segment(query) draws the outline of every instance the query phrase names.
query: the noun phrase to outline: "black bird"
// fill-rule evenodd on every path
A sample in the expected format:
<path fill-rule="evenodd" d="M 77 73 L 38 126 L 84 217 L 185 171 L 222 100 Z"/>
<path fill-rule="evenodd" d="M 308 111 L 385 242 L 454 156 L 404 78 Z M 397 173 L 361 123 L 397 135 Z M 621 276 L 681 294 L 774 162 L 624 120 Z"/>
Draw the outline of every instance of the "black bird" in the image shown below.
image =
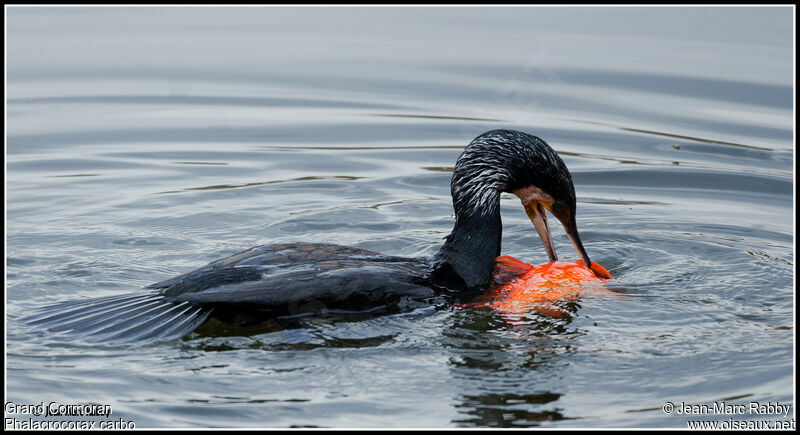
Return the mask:
<path fill-rule="evenodd" d="M 311 243 L 276 244 L 256 247 L 209 264 L 199 269 L 149 286 L 138 292 L 116 296 L 65 302 L 40 309 L 25 320 L 30 324 L 90 341 L 125 342 L 175 339 L 190 333 L 211 316 L 236 325 L 250 325 L 272 319 L 291 319 L 309 315 L 335 317 L 366 316 L 404 311 L 445 298 L 474 295 L 490 284 L 495 258 L 500 255 L 502 227 L 500 212 L 500 194 L 509 191 L 520 198 L 543 243 L 550 261 L 557 260 L 548 225 L 546 210 L 558 219 L 586 265 L 591 263 L 579 237 L 575 219 L 576 203 L 572 178 L 565 164 L 553 149 L 538 137 L 517 131 L 493 130 L 478 136 L 465 149 L 456 162 L 451 181 L 451 192 L 455 213 L 455 226 L 438 252 L 431 257 L 415 258 L 394 257 L 352 247 Z"/>

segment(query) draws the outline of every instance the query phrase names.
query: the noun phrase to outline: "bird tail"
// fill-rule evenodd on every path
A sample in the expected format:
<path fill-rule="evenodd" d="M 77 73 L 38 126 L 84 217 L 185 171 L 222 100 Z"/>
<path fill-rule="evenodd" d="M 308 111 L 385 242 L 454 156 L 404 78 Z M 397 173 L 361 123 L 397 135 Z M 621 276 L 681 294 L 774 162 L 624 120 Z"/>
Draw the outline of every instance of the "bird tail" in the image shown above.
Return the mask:
<path fill-rule="evenodd" d="M 157 291 L 135 293 L 106 297 L 64 302 L 37 309 L 32 315 L 21 320 L 27 324 L 75 338 L 91 342 L 120 343 L 162 341 L 180 338 L 197 328 L 210 314 L 213 309 L 188 302 L 177 302 L 168 300 Z"/>

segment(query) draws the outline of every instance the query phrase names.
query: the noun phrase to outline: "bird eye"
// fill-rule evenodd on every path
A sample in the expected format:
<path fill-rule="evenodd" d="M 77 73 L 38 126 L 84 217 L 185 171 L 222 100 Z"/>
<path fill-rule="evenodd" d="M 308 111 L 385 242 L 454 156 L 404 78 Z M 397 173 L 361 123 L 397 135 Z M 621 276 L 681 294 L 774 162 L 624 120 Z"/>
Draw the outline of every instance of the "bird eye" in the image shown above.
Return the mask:
<path fill-rule="evenodd" d="M 560 202 L 554 202 L 551 206 L 551 210 L 555 212 L 555 211 L 559 211 L 563 208 L 563 204 Z"/>

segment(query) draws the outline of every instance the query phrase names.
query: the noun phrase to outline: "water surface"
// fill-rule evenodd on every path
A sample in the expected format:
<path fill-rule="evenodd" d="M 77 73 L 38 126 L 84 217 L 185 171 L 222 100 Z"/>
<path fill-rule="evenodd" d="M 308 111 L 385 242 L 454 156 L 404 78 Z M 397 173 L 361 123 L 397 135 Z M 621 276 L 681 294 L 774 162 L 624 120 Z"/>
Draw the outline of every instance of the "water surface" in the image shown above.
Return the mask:
<path fill-rule="evenodd" d="M 137 427 L 685 427 L 687 418 L 663 413 L 664 402 L 793 402 L 794 291 L 793 168 L 794 164 L 792 8 L 8 8 L 6 191 L 7 400 L 17 403 L 104 403 L 113 406 L 113 417 L 134 421 Z M 494 128 L 518 129 L 542 137 L 558 151 L 573 174 L 578 200 L 578 224 L 588 252 L 617 278 L 608 285 L 618 298 L 587 297 L 567 305 L 571 315 L 557 319 L 533 312 L 513 328 L 498 314 L 482 309 L 428 309 L 356 322 L 309 322 L 305 328 L 231 336 L 194 335 L 183 340 L 139 346 L 84 345 L 38 334 L 15 321 L 29 310 L 50 302 L 125 293 L 258 244 L 298 241 L 340 243 L 406 257 L 433 254 L 454 224 L 449 188 L 451 166 L 465 145 L 478 134 Z M 503 253 L 538 265 L 547 257 L 517 198 L 503 195 Z M 554 228 L 555 247 L 563 259 L 577 258 L 562 229 Z"/>

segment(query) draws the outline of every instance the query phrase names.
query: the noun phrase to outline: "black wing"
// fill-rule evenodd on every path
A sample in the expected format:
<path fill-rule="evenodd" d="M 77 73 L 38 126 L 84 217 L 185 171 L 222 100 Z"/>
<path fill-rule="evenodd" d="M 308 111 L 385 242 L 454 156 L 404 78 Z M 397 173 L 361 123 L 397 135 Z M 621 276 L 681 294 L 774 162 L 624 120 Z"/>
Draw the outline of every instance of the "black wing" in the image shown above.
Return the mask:
<path fill-rule="evenodd" d="M 398 311 L 410 303 L 435 296 L 434 291 L 426 285 L 430 267 L 426 260 L 384 256 L 375 252 L 337 245 L 297 243 L 293 244 L 260 246 L 211 263 L 202 268 L 149 286 L 142 292 L 110 297 L 67 302 L 46 307 L 24 320 L 31 324 L 83 338 L 90 341 L 121 342 L 162 340 L 178 338 L 192 331 L 212 314 L 223 319 L 240 323 L 256 322 L 279 316 L 290 316 L 307 313 L 330 314 Z"/>

